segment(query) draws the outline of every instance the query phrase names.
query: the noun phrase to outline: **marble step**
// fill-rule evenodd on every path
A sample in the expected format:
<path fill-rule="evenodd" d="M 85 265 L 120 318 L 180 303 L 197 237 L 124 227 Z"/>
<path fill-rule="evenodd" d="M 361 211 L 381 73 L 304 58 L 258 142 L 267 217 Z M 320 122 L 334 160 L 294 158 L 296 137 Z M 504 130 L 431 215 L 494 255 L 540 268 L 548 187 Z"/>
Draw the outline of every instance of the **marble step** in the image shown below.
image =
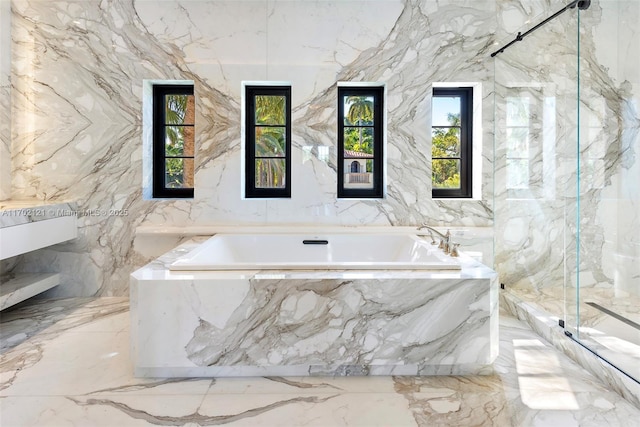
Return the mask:
<path fill-rule="evenodd" d="M 0 310 L 3 310 L 27 299 L 43 292 L 56 286 L 60 283 L 60 275 L 56 273 L 23 273 L 18 275 L 4 283 L 0 284 Z"/>

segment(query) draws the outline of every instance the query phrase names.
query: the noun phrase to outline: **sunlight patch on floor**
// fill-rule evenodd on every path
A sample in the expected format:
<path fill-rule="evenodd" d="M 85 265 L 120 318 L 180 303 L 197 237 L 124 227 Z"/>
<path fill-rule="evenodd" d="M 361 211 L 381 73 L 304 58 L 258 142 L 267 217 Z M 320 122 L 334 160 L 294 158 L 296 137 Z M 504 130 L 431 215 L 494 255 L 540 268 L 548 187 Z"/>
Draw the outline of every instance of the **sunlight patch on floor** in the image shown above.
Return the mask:
<path fill-rule="evenodd" d="M 515 361 L 519 387 L 522 402 L 531 409 L 548 410 L 576 410 L 580 408 L 569 381 L 564 375 L 557 356 L 553 350 L 537 339 L 529 340 L 517 340 L 513 340 Z"/>

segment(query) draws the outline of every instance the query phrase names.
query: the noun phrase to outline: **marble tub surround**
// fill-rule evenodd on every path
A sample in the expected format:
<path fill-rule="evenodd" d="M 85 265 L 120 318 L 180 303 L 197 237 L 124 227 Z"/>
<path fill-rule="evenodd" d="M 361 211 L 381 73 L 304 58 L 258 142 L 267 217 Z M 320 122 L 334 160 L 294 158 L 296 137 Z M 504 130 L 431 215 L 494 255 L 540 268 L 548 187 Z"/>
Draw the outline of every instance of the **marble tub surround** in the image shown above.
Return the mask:
<path fill-rule="evenodd" d="M 132 352 L 136 375 L 168 377 L 181 376 L 332 375 L 437 375 L 491 373 L 491 365 L 497 354 L 497 274 L 471 258 L 461 257 L 462 270 L 420 271 L 394 270 L 366 271 L 314 270 L 224 271 L 169 271 L 169 264 L 200 246 L 201 242 L 187 242 L 133 273 L 131 278 Z"/>
<path fill-rule="evenodd" d="M 409 427 L 482 425 L 499 427 L 540 425 L 547 426 L 639 426 L 640 410 L 607 388 L 536 334 L 525 324 L 503 313 L 500 317 L 500 353 L 494 363 L 494 374 L 479 376 L 376 377 L 287 377 L 160 379 L 134 379 L 130 364 L 128 299 L 120 298 L 78 299 L 29 302 L 3 313 L 0 342 L 4 344 L 11 335 L 25 334 L 0 354 L 0 421 L 3 427 L 53 427 L 67 424 L 101 426 L 197 425 L 296 426 L 378 426 Z"/>

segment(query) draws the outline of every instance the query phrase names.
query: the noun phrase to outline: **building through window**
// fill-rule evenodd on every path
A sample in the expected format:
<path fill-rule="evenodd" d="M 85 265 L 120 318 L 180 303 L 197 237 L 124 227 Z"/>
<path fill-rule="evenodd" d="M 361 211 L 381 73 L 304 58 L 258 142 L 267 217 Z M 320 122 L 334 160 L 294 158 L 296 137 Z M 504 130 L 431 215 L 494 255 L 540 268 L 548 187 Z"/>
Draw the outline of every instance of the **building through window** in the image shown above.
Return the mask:
<path fill-rule="evenodd" d="M 338 198 L 383 198 L 383 105 L 384 87 L 380 86 L 358 87 L 338 87 Z"/>

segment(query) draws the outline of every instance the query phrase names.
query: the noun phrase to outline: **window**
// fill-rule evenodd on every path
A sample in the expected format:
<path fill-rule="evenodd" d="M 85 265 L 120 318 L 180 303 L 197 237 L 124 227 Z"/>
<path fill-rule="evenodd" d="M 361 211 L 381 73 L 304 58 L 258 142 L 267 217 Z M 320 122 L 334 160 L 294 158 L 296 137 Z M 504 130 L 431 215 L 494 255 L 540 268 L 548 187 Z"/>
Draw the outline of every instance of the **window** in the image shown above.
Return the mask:
<path fill-rule="evenodd" d="M 432 117 L 432 197 L 437 198 L 472 198 L 472 122 L 473 100 L 473 88 L 469 87 L 459 88 L 433 88 Z"/>
<path fill-rule="evenodd" d="M 245 197 L 250 198 L 291 198 L 291 88 L 287 86 L 245 86 L 246 109 L 245 174 Z"/>
<path fill-rule="evenodd" d="M 383 105 L 384 87 L 380 86 L 372 87 L 338 87 L 338 198 L 383 198 Z"/>
<path fill-rule="evenodd" d="M 195 101 L 193 85 L 153 85 L 153 198 L 193 198 L 194 190 Z"/>

